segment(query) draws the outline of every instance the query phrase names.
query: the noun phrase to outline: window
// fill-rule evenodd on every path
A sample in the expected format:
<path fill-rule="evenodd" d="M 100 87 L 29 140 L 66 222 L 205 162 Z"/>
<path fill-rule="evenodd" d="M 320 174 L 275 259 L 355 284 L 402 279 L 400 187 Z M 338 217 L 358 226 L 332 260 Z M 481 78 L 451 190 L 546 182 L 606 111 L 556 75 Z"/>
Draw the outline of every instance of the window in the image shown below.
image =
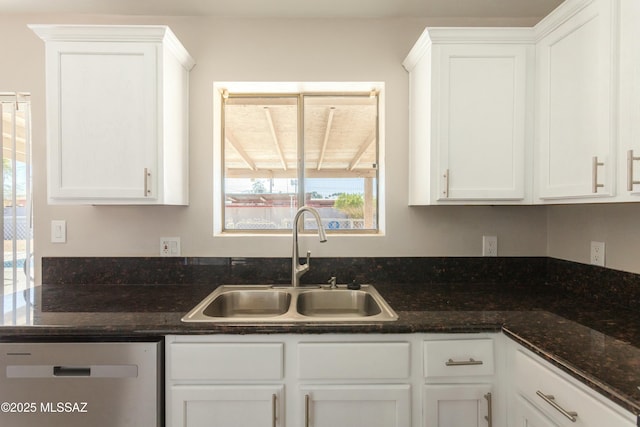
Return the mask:
<path fill-rule="evenodd" d="M 236 87 L 220 87 L 221 134 L 222 168 L 221 210 L 222 214 L 221 229 L 225 232 L 281 232 L 292 228 L 291 222 L 298 208 L 305 205 L 317 208 L 327 233 L 377 233 L 379 229 L 379 130 L 380 84 L 367 83 L 367 90 L 281 91 L 252 91 Z M 310 216 L 303 227 L 310 230 L 317 226 Z"/>
<path fill-rule="evenodd" d="M 5 298 L 0 324 L 6 325 L 23 323 L 31 318 L 33 295 L 30 291 L 33 285 L 31 272 L 32 268 L 31 259 L 33 243 L 31 202 L 30 119 L 30 98 L 29 94 L 0 93 L 0 142 L 3 154 L 2 195 L 4 212 L 3 223 L 4 243 L 2 249 L 4 264 L 2 272 L 4 282 L 0 292 L 0 296 L 11 296 L 11 303 L 9 298 Z"/>

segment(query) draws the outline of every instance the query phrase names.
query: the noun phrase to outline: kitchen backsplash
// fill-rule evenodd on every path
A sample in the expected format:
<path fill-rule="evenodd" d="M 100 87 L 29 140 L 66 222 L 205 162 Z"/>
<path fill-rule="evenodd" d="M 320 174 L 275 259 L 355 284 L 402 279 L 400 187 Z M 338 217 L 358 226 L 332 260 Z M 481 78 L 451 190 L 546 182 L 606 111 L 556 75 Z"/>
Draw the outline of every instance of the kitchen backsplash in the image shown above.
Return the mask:
<path fill-rule="evenodd" d="M 599 301 L 603 304 L 615 305 L 628 308 L 635 311 L 640 311 L 640 274 L 630 273 L 596 266 L 549 258 L 547 265 L 547 283 L 554 285 L 570 293 L 587 296 L 593 300 Z"/>
<path fill-rule="evenodd" d="M 55 285 L 66 284 L 243 284 L 251 283 L 288 284 L 291 279 L 291 258 L 247 258 L 227 257 L 205 258 L 194 257 L 184 258 L 157 257 L 141 258 L 48 257 L 43 259 L 42 283 Z M 375 258 L 356 257 L 352 258 L 312 258 L 309 271 L 301 279 L 302 284 L 326 283 L 331 276 L 336 276 L 339 284 L 356 280 L 362 283 L 447 283 L 456 282 L 479 283 L 495 283 L 527 281 L 545 281 L 547 265 L 546 258 L 536 257 L 515 258 L 449 257 L 395 257 Z"/>
<path fill-rule="evenodd" d="M 380 284 L 395 284 L 416 283 L 428 285 L 442 283 L 466 283 L 470 285 L 499 284 L 514 287 L 542 287 L 576 294 L 587 295 L 604 303 L 636 309 L 640 306 L 640 275 L 545 257 L 356 257 L 352 258 L 312 258 L 310 271 L 302 277 L 301 284 L 326 283 L 334 274 L 340 284 L 356 280 L 361 283 Z M 231 284 L 290 284 L 291 258 L 184 257 L 47 257 L 42 260 L 42 286 L 52 285 L 151 284 L 208 285 Z"/>

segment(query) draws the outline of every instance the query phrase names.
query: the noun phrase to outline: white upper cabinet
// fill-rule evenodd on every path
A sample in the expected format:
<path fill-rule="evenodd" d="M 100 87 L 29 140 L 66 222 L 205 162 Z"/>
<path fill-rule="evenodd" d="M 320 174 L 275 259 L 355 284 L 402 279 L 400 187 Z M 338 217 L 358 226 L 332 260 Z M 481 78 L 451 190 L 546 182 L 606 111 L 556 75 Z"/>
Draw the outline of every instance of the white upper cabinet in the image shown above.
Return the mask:
<path fill-rule="evenodd" d="M 636 0 L 623 0 L 620 4 L 620 95 L 619 121 L 620 125 L 618 159 L 618 198 L 627 201 L 640 201 L 640 24 L 640 2 Z"/>
<path fill-rule="evenodd" d="M 409 183 L 410 205 L 447 204 L 519 204 L 531 202 L 530 168 L 527 150 L 531 133 L 532 120 L 531 95 L 533 79 L 530 72 L 533 66 L 533 40 L 531 29 L 513 29 L 427 28 L 402 64 L 410 72 L 410 138 Z"/>
<path fill-rule="evenodd" d="M 617 46 L 617 0 L 568 0 L 535 27 L 536 37 L 536 162 L 537 196 L 545 203 L 553 203 L 554 198 L 564 202 L 571 198 L 589 198 L 615 196 L 616 152 Z"/>
<path fill-rule="evenodd" d="M 640 201 L 640 25 L 640 3 L 636 0 L 567 0 L 533 28 L 432 28 L 425 31 L 402 64 L 410 73 L 410 114 L 409 205 L 450 204 L 542 204 Z"/>
<path fill-rule="evenodd" d="M 31 29 L 46 42 L 48 203 L 89 204 L 163 204 L 188 205 L 188 79 L 193 60 L 167 26 L 89 26 L 31 25 Z"/>

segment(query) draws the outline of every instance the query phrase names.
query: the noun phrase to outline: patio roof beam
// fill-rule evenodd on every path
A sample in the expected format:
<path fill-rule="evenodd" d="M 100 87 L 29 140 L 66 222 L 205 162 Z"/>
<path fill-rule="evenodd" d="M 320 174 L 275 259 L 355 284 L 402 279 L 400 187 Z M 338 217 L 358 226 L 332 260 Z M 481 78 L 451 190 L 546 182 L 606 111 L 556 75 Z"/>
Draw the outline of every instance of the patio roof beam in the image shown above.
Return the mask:
<path fill-rule="evenodd" d="M 225 129 L 225 139 L 229 144 L 237 153 L 248 167 L 254 171 L 258 169 L 255 164 L 249 156 L 238 142 L 229 129 Z"/>
<path fill-rule="evenodd" d="M 366 152 L 376 140 L 375 131 L 374 133 L 369 135 L 369 136 L 361 146 L 359 150 L 349 165 L 347 170 L 353 171 L 357 166 Z"/>
<path fill-rule="evenodd" d="M 285 160 L 277 133 L 275 128 L 270 110 L 268 107 L 264 107 L 266 118 L 270 129 L 271 135 L 283 169 L 285 172 L 288 168 Z"/>
<path fill-rule="evenodd" d="M 317 166 L 317 170 L 320 171 L 322 167 L 322 163 L 323 163 L 326 150 L 332 125 L 334 113 L 335 113 L 335 107 L 330 107 L 325 132 L 323 143 L 321 149 L 319 158 Z"/>

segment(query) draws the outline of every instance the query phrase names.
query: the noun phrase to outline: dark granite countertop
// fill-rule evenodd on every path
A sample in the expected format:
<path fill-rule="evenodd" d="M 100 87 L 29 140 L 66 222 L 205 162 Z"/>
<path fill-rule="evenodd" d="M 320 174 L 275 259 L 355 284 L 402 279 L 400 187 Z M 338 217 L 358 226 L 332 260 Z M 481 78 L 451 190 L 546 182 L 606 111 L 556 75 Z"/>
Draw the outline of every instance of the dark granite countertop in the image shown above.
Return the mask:
<path fill-rule="evenodd" d="M 54 339 L 78 337 L 100 339 L 123 337 L 131 338 L 175 334 L 347 333 L 503 332 L 510 337 L 635 414 L 640 416 L 640 313 L 605 305 L 591 300 L 581 301 L 574 296 L 548 289 L 519 287 L 512 285 L 450 284 L 380 284 L 375 286 L 398 314 L 400 318 L 394 322 L 375 324 L 334 325 L 322 324 L 187 324 L 180 321 L 181 317 L 216 287 L 208 285 L 111 285 L 37 286 L 28 297 L 34 303 L 27 316 L 5 316 L 4 326 L 0 326 L 0 340 Z M 24 304 L 24 294 L 5 295 L 5 307 L 13 304 L 7 299 L 16 297 L 19 306 Z"/>

